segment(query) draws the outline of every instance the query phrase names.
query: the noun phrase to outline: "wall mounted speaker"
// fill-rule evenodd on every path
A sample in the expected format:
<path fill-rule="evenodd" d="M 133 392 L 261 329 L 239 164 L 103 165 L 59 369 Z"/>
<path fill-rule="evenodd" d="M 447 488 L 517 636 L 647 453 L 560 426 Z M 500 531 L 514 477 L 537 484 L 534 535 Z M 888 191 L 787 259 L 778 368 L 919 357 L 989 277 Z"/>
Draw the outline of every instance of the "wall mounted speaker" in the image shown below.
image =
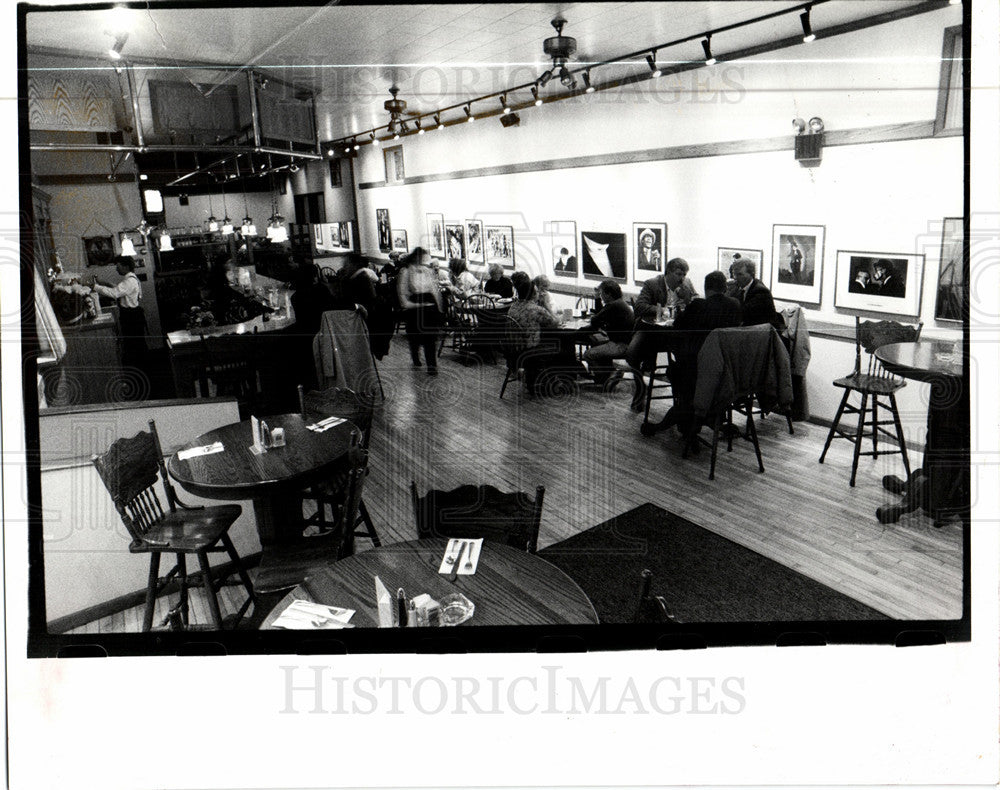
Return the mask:
<path fill-rule="evenodd" d="M 821 158 L 823 139 L 823 133 L 799 135 L 794 138 L 795 142 L 794 151 L 796 161 L 810 163 L 818 163 Z"/>
<path fill-rule="evenodd" d="M 500 120 L 503 127 L 508 128 L 514 126 L 518 126 L 520 122 L 520 116 L 516 113 L 505 114 L 500 116 Z"/>

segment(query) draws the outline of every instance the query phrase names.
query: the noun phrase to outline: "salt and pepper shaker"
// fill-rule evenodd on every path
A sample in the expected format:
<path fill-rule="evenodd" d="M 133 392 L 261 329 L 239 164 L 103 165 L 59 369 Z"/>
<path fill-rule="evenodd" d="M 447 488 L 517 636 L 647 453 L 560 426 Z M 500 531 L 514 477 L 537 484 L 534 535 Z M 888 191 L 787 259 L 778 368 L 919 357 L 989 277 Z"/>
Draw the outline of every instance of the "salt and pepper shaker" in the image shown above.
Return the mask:
<path fill-rule="evenodd" d="M 407 627 L 408 614 L 407 599 L 403 588 L 398 588 L 397 594 L 398 627 Z"/>

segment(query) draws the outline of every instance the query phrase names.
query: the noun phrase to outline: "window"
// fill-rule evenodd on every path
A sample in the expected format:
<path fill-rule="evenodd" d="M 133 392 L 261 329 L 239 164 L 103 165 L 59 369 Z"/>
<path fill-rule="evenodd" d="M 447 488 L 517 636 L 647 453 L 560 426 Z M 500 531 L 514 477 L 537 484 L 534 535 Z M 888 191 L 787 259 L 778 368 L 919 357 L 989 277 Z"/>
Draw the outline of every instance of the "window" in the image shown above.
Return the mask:
<path fill-rule="evenodd" d="M 404 177 L 403 153 L 402 146 L 395 146 L 384 149 L 385 175 L 386 183 L 402 181 Z"/>

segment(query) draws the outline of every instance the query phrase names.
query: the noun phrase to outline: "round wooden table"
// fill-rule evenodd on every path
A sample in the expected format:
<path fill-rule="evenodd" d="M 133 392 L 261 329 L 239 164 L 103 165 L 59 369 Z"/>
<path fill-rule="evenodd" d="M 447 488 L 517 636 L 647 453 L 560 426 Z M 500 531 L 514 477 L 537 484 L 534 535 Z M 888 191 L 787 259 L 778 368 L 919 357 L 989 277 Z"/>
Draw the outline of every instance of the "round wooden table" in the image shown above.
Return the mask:
<path fill-rule="evenodd" d="M 330 473 L 350 448 L 357 428 L 347 420 L 319 434 L 306 428 L 307 422 L 298 414 L 267 416 L 266 421 L 270 429 L 281 427 L 285 430 L 286 445 L 257 455 L 250 450 L 253 443 L 250 420 L 232 424 L 208 432 L 185 444 L 180 450 L 221 442 L 224 452 L 179 460 L 176 454 L 168 462 L 168 472 L 187 492 L 200 497 L 224 500 L 253 500 L 258 530 L 262 544 L 280 542 L 286 539 L 300 538 L 302 530 L 302 490 Z"/>
<path fill-rule="evenodd" d="M 931 384 L 923 467 L 913 470 L 907 482 L 892 474 L 883 478 L 883 485 L 887 490 L 904 495 L 899 504 L 877 509 L 877 518 L 882 523 L 894 523 L 904 514 L 922 506 L 935 520 L 935 526 L 941 526 L 950 515 L 966 511 L 968 503 L 962 501 L 968 488 L 970 437 L 969 406 L 965 387 L 962 342 L 922 340 L 914 342 L 889 344 L 875 350 L 875 356 L 887 370 L 902 377 Z"/>
<path fill-rule="evenodd" d="M 475 605 L 474 616 L 463 625 L 518 625 L 597 624 L 598 617 L 589 599 L 576 582 L 555 566 L 537 556 L 494 541 L 484 541 L 474 575 L 458 575 L 454 583 L 438 572 L 448 539 L 430 538 L 374 548 L 333 563 L 309 578 L 282 599 L 260 626 L 266 630 L 294 599 L 303 599 L 357 610 L 350 624 L 360 628 L 379 627 L 374 579 L 377 574 L 393 596 L 401 586 L 409 599 L 426 592 L 437 601 L 450 593 L 461 592 Z"/>

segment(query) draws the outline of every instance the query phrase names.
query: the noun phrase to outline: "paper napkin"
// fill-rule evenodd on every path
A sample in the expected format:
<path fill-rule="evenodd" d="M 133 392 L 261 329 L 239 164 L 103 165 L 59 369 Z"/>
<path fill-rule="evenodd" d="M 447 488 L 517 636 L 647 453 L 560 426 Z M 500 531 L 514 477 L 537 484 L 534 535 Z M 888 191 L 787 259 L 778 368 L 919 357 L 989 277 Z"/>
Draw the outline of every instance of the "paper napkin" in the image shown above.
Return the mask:
<path fill-rule="evenodd" d="M 291 629 L 339 629 L 354 627 L 348 622 L 356 611 L 337 607 L 324 605 L 302 600 L 294 600 L 272 624 L 276 627 Z"/>
<path fill-rule="evenodd" d="M 476 572 L 482 547 L 483 539 L 458 539 L 452 538 L 449 542 L 443 556 L 439 570 L 439 574 L 451 574 L 455 560 L 459 562 L 457 575 L 472 575 Z M 458 554 L 462 549 L 462 544 L 465 544 L 465 549 L 459 561 Z M 471 567 L 468 565 L 471 560 Z"/>
<path fill-rule="evenodd" d="M 178 452 L 177 455 L 178 460 L 186 460 L 195 457 L 217 453 L 225 451 L 222 442 L 215 442 L 214 444 L 191 448 Z"/>

